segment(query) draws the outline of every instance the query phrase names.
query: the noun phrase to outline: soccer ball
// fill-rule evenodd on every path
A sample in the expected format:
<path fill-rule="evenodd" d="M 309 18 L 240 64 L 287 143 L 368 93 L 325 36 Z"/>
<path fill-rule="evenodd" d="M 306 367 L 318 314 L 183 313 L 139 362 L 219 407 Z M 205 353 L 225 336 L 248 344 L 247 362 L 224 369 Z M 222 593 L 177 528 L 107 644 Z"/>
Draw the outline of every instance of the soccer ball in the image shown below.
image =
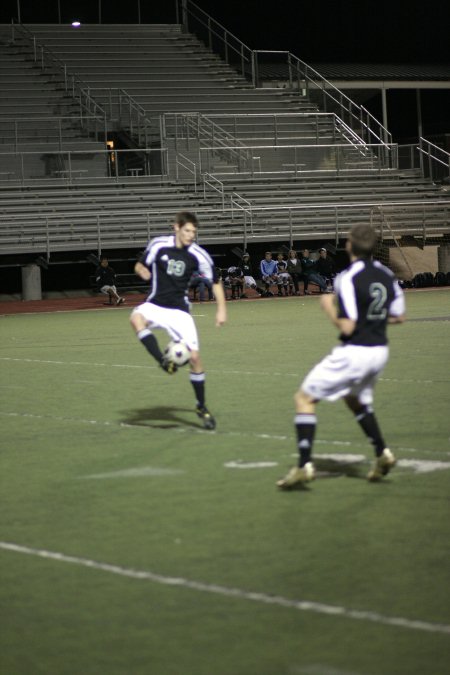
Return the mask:
<path fill-rule="evenodd" d="M 182 366 L 188 363 L 190 359 L 191 355 L 191 351 L 187 345 L 182 341 L 177 341 L 171 340 L 167 345 L 164 351 L 164 355 L 168 358 L 167 359 L 174 363 L 178 366 Z"/>

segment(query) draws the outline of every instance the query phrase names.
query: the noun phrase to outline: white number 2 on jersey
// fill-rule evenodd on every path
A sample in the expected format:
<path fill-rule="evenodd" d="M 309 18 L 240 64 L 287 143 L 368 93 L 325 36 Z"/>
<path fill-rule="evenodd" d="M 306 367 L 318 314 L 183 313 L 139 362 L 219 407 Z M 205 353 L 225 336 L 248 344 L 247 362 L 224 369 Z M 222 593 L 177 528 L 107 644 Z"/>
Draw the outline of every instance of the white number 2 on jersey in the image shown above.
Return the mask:
<path fill-rule="evenodd" d="M 169 259 L 167 267 L 167 274 L 176 276 L 180 277 L 184 274 L 186 267 L 185 262 L 179 260 Z"/>
<path fill-rule="evenodd" d="M 369 287 L 369 293 L 372 300 L 368 308 L 367 317 L 368 320 L 383 320 L 386 318 L 387 312 L 385 305 L 387 298 L 387 289 L 381 282 L 372 282 Z"/>

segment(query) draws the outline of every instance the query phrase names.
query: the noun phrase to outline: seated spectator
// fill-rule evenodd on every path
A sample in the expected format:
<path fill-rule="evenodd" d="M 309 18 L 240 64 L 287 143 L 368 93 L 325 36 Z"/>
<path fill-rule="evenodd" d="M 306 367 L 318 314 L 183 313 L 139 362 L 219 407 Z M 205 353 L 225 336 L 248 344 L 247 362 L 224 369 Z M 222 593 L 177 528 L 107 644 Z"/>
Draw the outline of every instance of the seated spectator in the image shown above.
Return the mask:
<path fill-rule="evenodd" d="M 301 261 L 304 278 L 304 291 L 305 295 L 311 294 L 308 288 L 309 283 L 313 283 L 319 286 L 320 292 L 328 292 L 327 286 L 325 278 L 316 272 L 315 265 L 315 261 L 311 258 L 309 249 L 303 249 Z"/>
<path fill-rule="evenodd" d="M 287 271 L 287 263 L 284 259 L 281 252 L 277 254 L 277 278 L 278 296 L 283 296 L 282 290 L 284 290 L 285 297 L 289 295 L 290 276 Z"/>
<path fill-rule="evenodd" d="M 303 279 L 303 273 L 301 261 L 296 251 L 292 249 L 288 252 L 287 267 L 287 271 L 290 276 L 294 291 L 295 295 L 299 295 L 299 281 Z"/>
<path fill-rule="evenodd" d="M 333 287 L 333 280 L 336 275 L 334 267 L 334 263 L 332 259 L 328 257 L 326 248 L 319 248 L 319 258 L 316 262 L 316 270 L 320 275 L 324 277 L 326 281 L 329 286 Z"/>
<path fill-rule="evenodd" d="M 210 280 L 204 277 L 200 272 L 197 271 L 192 274 L 189 284 L 189 289 L 192 289 L 193 293 L 193 300 L 196 301 L 197 289 L 199 293 L 199 301 L 204 302 L 206 298 L 205 297 L 206 290 L 208 294 L 208 300 L 213 300 L 214 298 L 212 288 L 212 284 Z"/>
<path fill-rule="evenodd" d="M 266 252 L 264 259 L 260 261 L 260 270 L 262 279 L 264 284 L 265 290 L 264 297 L 274 296 L 270 289 L 271 284 L 278 284 L 277 265 L 276 261 L 272 260 L 272 252 Z"/>
<path fill-rule="evenodd" d="M 227 275 L 225 278 L 225 283 L 231 287 L 231 300 L 242 298 L 244 294 L 244 275 L 241 267 L 237 266 L 230 266 L 227 270 Z"/>
<path fill-rule="evenodd" d="M 124 303 L 125 299 L 118 294 L 115 282 L 115 272 L 113 268 L 109 266 L 108 258 L 104 257 L 101 257 L 99 266 L 96 268 L 95 279 L 98 290 L 109 297 L 109 304 L 114 304 L 119 305 Z"/>
<path fill-rule="evenodd" d="M 261 295 L 261 292 L 258 288 L 255 280 L 253 275 L 251 263 L 249 253 L 245 252 L 240 263 L 240 266 L 243 272 L 244 278 L 244 292 L 246 288 L 250 288 L 256 291 Z M 245 292 L 240 296 L 246 298 Z"/>

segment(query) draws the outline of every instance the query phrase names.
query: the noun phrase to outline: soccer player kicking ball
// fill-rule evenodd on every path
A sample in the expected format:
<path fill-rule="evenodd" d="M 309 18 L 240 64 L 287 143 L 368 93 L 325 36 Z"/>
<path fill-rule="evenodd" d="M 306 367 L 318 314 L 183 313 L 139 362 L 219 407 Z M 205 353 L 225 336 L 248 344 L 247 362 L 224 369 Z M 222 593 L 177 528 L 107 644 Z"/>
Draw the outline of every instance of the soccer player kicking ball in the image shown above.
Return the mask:
<path fill-rule="evenodd" d="M 220 327 L 226 320 L 226 304 L 223 288 L 217 277 L 214 264 L 208 253 L 195 243 L 197 227 L 197 218 L 193 213 L 181 212 L 175 218 L 173 235 L 157 237 L 150 241 L 141 259 L 135 266 L 135 273 L 145 280 L 152 280 L 151 292 L 145 302 L 134 309 L 130 317 L 130 321 L 139 339 L 147 350 L 168 374 L 174 374 L 178 366 L 162 353 L 152 330 L 156 328 L 164 328 L 172 340 L 182 340 L 190 350 L 190 380 L 194 389 L 197 404 L 196 411 L 206 429 L 213 430 L 217 423 L 207 408 L 205 402 L 205 375 L 199 352 L 199 345 L 196 327 L 193 319 L 189 312 L 188 286 L 193 272 L 198 272 L 204 277 L 212 282 L 214 295 L 217 303 L 216 326 Z"/>
<path fill-rule="evenodd" d="M 321 299 L 321 307 L 333 324 L 339 329 L 341 344 L 312 369 L 295 395 L 296 412 L 295 421 L 298 443 L 299 457 L 298 466 L 291 469 L 285 477 L 277 482 L 278 487 L 285 489 L 314 480 L 315 471 L 312 459 L 312 449 L 316 426 L 315 404 L 322 400 L 334 401 L 342 397 L 374 447 L 376 457 L 375 462 L 367 477 L 369 481 L 378 481 L 389 472 L 396 462 L 394 455 L 386 446 L 372 407 L 374 386 L 388 359 L 386 328 L 387 323 L 400 323 L 404 321 L 405 306 L 403 293 L 390 270 L 377 261 L 371 260 L 377 241 L 377 235 L 371 226 L 360 224 L 352 228 L 346 246 L 352 264 L 335 279 L 336 296 L 324 295 Z"/>

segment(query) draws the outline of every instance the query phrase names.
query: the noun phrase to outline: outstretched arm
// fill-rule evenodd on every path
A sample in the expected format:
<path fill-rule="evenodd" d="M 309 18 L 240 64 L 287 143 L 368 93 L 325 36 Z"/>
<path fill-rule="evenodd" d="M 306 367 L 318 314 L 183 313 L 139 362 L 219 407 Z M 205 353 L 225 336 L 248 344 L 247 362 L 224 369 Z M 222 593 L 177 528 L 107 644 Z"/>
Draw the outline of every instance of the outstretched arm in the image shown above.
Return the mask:
<path fill-rule="evenodd" d="M 221 282 L 213 283 L 213 291 L 217 306 L 216 315 L 216 326 L 219 327 L 225 323 L 227 319 L 226 305 L 226 301 L 223 286 Z"/>

